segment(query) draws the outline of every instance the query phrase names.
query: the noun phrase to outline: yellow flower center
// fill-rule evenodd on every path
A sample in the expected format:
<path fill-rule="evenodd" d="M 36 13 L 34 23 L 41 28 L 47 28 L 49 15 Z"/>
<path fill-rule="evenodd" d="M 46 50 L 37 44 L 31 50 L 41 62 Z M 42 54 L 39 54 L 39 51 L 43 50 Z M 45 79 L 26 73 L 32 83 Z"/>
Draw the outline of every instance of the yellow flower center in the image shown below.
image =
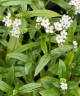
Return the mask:
<path fill-rule="evenodd" d="M 65 25 L 68 26 L 68 24 Z"/>
<path fill-rule="evenodd" d="M 64 23 L 64 20 L 61 21 Z"/>
<path fill-rule="evenodd" d="M 80 7 L 80 5 L 77 6 Z"/>
<path fill-rule="evenodd" d="M 39 19 L 39 22 L 41 22 L 41 19 Z"/>
<path fill-rule="evenodd" d="M 77 3 L 77 1 L 74 2 Z"/>
<path fill-rule="evenodd" d="M 59 28 L 59 25 L 55 26 L 58 28 Z"/>
<path fill-rule="evenodd" d="M 50 27 L 48 30 L 51 31 Z"/>
<path fill-rule="evenodd" d="M 44 23 L 45 24 L 47 24 L 46 20 Z"/>
<path fill-rule="evenodd" d="M 12 22 L 9 21 L 8 23 L 10 24 Z"/>
<path fill-rule="evenodd" d="M 63 33 L 63 36 L 65 36 L 65 33 Z"/>
<path fill-rule="evenodd" d="M 65 84 L 63 87 L 66 88 Z"/>
<path fill-rule="evenodd" d="M 17 24 L 19 24 L 19 21 L 17 21 Z"/>
<path fill-rule="evenodd" d="M 15 29 L 18 30 L 18 28 Z"/>
<path fill-rule="evenodd" d="M 61 40 L 60 36 L 59 38 L 58 36 L 58 40 Z"/>

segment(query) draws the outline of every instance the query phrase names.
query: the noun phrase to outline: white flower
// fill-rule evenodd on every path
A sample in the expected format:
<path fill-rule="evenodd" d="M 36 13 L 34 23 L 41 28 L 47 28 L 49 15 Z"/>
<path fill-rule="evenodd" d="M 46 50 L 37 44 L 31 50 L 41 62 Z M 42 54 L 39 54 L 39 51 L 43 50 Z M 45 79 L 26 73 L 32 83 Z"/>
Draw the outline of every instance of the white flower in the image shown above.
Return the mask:
<path fill-rule="evenodd" d="M 61 30 L 61 35 L 65 40 L 67 37 L 67 33 L 64 29 L 62 32 Z"/>
<path fill-rule="evenodd" d="M 75 41 L 73 41 L 74 48 L 77 48 L 78 43 Z"/>
<path fill-rule="evenodd" d="M 37 17 L 36 22 L 40 23 L 42 21 L 42 17 Z"/>
<path fill-rule="evenodd" d="M 75 7 L 75 14 L 80 14 L 80 0 L 72 0 L 68 3 L 71 5 L 74 5 Z"/>
<path fill-rule="evenodd" d="M 79 5 L 75 7 L 75 14 L 80 14 L 80 3 Z"/>
<path fill-rule="evenodd" d="M 13 23 L 13 26 L 17 26 L 21 25 L 21 19 L 16 18 Z"/>
<path fill-rule="evenodd" d="M 10 27 L 12 24 L 12 20 L 11 19 L 7 19 L 6 21 L 5 19 L 5 26 Z"/>
<path fill-rule="evenodd" d="M 69 5 L 72 5 L 77 6 L 79 4 L 79 0 L 71 0 L 69 3 Z"/>
<path fill-rule="evenodd" d="M 49 19 L 42 19 L 41 26 L 42 24 L 42 26 L 47 28 L 50 24 Z"/>
<path fill-rule="evenodd" d="M 46 33 L 53 33 L 53 26 L 48 26 L 46 29 Z"/>
<path fill-rule="evenodd" d="M 76 46 L 79 44 L 75 41 L 73 41 L 73 45 Z"/>
<path fill-rule="evenodd" d="M 58 31 L 62 30 L 62 26 L 59 22 L 55 22 L 54 25 L 56 30 Z"/>
<path fill-rule="evenodd" d="M 66 29 L 68 29 L 70 27 L 71 23 L 69 22 L 68 22 L 62 26 Z"/>
<path fill-rule="evenodd" d="M 13 26 L 13 30 L 17 31 L 16 32 L 20 30 L 18 26 Z"/>
<path fill-rule="evenodd" d="M 56 39 L 57 43 L 59 43 L 63 42 L 63 40 L 62 36 L 58 35 L 57 35 Z"/>
<path fill-rule="evenodd" d="M 5 22 L 5 26 L 10 27 L 12 24 L 12 20 L 10 18 L 11 14 L 9 12 L 7 16 L 3 18 L 3 22 Z"/>
<path fill-rule="evenodd" d="M 74 20 L 70 19 L 72 18 L 67 15 L 63 15 L 61 20 L 60 21 L 63 28 L 68 29 L 73 21 Z"/>
<path fill-rule="evenodd" d="M 11 16 L 11 13 L 8 13 L 6 17 L 8 20 Z"/>
<path fill-rule="evenodd" d="M 18 26 L 13 26 L 13 28 L 11 32 L 11 35 L 17 38 L 19 38 L 20 34 L 20 30 Z"/>
<path fill-rule="evenodd" d="M 3 19 L 3 22 L 6 22 L 7 20 L 5 16 Z"/>
<path fill-rule="evenodd" d="M 67 90 L 67 88 L 68 88 L 66 83 L 61 83 L 61 86 L 60 86 L 62 90 Z"/>

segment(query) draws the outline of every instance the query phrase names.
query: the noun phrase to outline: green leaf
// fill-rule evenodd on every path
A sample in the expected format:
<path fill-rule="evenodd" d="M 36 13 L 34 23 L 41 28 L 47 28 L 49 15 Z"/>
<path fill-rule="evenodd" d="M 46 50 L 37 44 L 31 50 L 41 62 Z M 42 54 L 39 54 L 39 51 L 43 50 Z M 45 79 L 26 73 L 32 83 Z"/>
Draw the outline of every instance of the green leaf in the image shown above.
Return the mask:
<path fill-rule="evenodd" d="M 41 81 L 43 88 L 48 89 L 53 88 L 51 87 L 55 87 L 54 86 L 51 81 L 47 80 L 46 81 L 46 77 L 43 81 L 43 78 Z M 49 77 L 48 79 L 50 79 Z"/>
<path fill-rule="evenodd" d="M 28 60 L 27 56 L 21 53 L 13 53 L 15 52 L 7 54 L 7 57 L 10 58 L 11 58 L 23 61 L 23 62 L 27 62 Z"/>
<path fill-rule="evenodd" d="M 71 72 L 71 68 L 72 68 L 71 64 L 73 60 L 74 56 L 74 51 L 72 51 L 68 53 L 65 58 L 65 61 L 64 61 L 66 65 L 67 71 L 67 77 L 70 78 Z"/>
<path fill-rule="evenodd" d="M 68 3 L 63 0 L 57 0 L 59 1 L 55 0 L 49 0 L 52 2 L 58 5 L 64 9 L 70 9 L 71 7 Z"/>
<path fill-rule="evenodd" d="M 32 11 L 27 11 L 27 15 L 30 17 L 38 16 L 47 17 L 54 17 L 61 16 L 61 15 L 53 11 L 47 10 L 34 10 Z"/>
<path fill-rule="evenodd" d="M 43 56 L 42 56 L 40 60 L 38 65 L 37 66 L 35 70 L 35 75 L 34 76 L 38 75 L 41 70 L 47 65 L 50 60 L 50 56 L 51 55 L 47 54 Z"/>
<path fill-rule="evenodd" d="M 11 89 L 11 87 L 6 83 L 2 81 L 0 81 L 0 90 L 2 90 L 4 92 L 9 92 Z"/>
<path fill-rule="evenodd" d="M 14 77 L 15 79 L 14 74 L 15 76 L 14 70 L 14 66 L 13 65 L 8 69 L 7 78 L 7 83 L 10 85 L 12 85 L 14 81 Z"/>
<path fill-rule="evenodd" d="M 14 50 L 15 48 L 17 39 L 16 38 L 11 36 L 9 40 L 8 47 L 8 52 L 10 52 Z"/>
<path fill-rule="evenodd" d="M 56 88 L 52 88 L 50 89 L 41 91 L 40 94 L 43 96 L 60 96 L 60 95 L 57 89 Z"/>
<path fill-rule="evenodd" d="M 80 31 L 80 25 L 77 25 L 76 30 L 76 32 Z"/>
<path fill-rule="evenodd" d="M 15 5 L 21 5 L 25 3 L 26 3 L 26 7 L 28 3 L 29 5 L 31 2 L 31 0 L 16 0 L 18 1 L 14 0 L 9 0 L 11 1 L 7 1 L 3 3 L 2 2 L 2 6 L 6 6 Z"/>
<path fill-rule="evenodd" d="M 0 33 L 6 32 L 6 27 L 2 26 L 0 26 Z"/>
<path fill-rule="evenodd" d="M 5 73 L 9 72 L 8 71 L 7 67 L 5 70 L 5 67 L 0 67 L 0 74 Z"/>
<path fill-rule="evenodd" d="M 31 68 L 32 68 L 32 64 L 33 63 L 29 62 L 25 64 L 25 74 L 29 75 L 27 74 L 29 73 Z"/>
<path fill-rule="evenodd" d="M 25 51 L 34 47 L 39 46 L 39 42 L 35 42 L 33 43 L 32 41 L 31 43 L 23 45 L 15 50 L 15 52 L 21 52 Z"/>
<path fill-rule="evenodd" d="M 25 76 L 25 68 L 21 66 L 15 66 L 15 77 L 20 77 Z"/>
<path fill-rule="evenodd" d="M 53 64 L 49 67 L 48 71 L 52 73 L 54 75 L 58 75 L 58 64 Z M 54 59 L 56 59 L 55 56 Z"/>
<path fill-rule="evenodd" d="M 44 4 L 43 0 L 32 0 L 32 2 L 31 6 L 33 10 L 42 9 L 44 9 Z"/>
<path fill-rule="evenodd" d="M 69 52 L 66 56 L 65 61 L 66 66 L 70 66 L 70 65 L 72 62 L 74 55 L 74 51 Z"/>
<path fill-rule="evenodd" d="M 46 39 L 41 39 L 41 46 L 42 50 L 44 53 L 44 54 L 48 52 L 47 49 Z"/>
<path fill-rule="evenodd" d="M 8 43 L 6 40 L 2 39 L 1 41 L 0 39 L 0 42 L 3 46 L 7 47 Z"/>
<path fill-rule="evenodd" d="M 72 41 L 73 41 L 74 37 L 74 32 L 76 31 L 77 23 L 76 19 L 75 19 L 68 30 L 68 39 Z"/>
<path fill-rule="evenodd" d="M 57 48 L 56 48 L 52 50 L 51 49 L 51 53 L 53 56 L 57 56 L 58 57 L 65 54 L 65 52 L 66 52 L 70 51 L 73 47 L 70 45 L 64 45 L 64 46 Z"/>
<path fill-rule="evenodd" d="M 60 87 L 59 81 L 60 82 L 59 80 L 50 76 L 46 76 L 40 79 L 45 89 L 49 89 L 54 86 L 56 87 Z"/>
<path fill-rule="evenodd" d="M 39 90 L 35 90 L 34 89 L 33 94 L 32 96 L 40 96 L 39 92 L 37 91 Z"/>
<path fill-rule="evenodd" d="M 76 87 L 78 88 L 75 88 L 69 91 L 75 96 L 80 96 L 80 88 Z"/>
<path fill-rule="evenodd" d="M 30 84 L 23 85 L 23 86 L 19 88 L 20 93 L 26 93 L 31 92 L 36 89 L 42 86 L 40 85 L 42 84 L 36 83 L 28 83 Z"/>
<path fill-rule="evenodd" d="M 59 60 L 58 73 L 60 78 L 65 78 L 66 76 L 66 68 L 65 63 L 61 60 Z"/>

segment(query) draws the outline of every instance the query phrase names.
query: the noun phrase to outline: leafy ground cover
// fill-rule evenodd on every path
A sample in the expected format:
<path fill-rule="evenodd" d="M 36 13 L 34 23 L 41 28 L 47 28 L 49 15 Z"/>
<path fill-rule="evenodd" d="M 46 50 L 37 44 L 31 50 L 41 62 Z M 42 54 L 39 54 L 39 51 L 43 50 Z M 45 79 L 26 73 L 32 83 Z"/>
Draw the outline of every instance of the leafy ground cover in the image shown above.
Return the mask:
<path fill-rule="evenodd" d="M 80 43 L 80 0 L 0 0 L 0 96 L 80 96 Z"/>

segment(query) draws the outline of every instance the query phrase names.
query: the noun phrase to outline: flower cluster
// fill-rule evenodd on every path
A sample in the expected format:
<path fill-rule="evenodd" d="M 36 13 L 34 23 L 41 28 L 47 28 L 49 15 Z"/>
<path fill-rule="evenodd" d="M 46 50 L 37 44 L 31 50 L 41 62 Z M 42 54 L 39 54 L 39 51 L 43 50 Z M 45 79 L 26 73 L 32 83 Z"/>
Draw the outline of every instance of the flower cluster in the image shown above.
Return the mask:
<path fill-rule="evenodd" d="M 60 86 L 62 90 L 67 90 L 68 88 L 66 81 L 66 79 L 62 78 L 60 79 L 61 83 L 60 82 L 61 85 Z"/>
<path fill-rule="evenodd" d="M 56 22 L 54 23 L 55 29 L 56 31 L 60 31 L 60 33 L 61 34 L 57 35 L 56 40 L 58 44 L 59 44 L 63 42 L 65 42 L 65 41 L 67 37 L 67 32 L 66 31 L 70 26 L 73 21 L 72 21 L 71 17 L 70 17 L 67 15 L 63 15 L 61 19 L 60 18 L 60 22 Z"/>
<path fill-rule="evenodd" d="M 36 21 L 38 26 L 39 25 L 40 25 L 44 27 L 47 34 L 48 33 L 53 33 L 53 31 L 54 27 L 52 26 L 50 26 L 50 22 L 49 19 L 40 17 L 37 17 Z"/>
<path fill-rule="evenodd" d="M 13 23 L 13 28 L 11 32 L 11 35 L 17 38 L 19 38 L 20 32 L 19 24 L 20 26 L 21 24 L 21 20 L 17 18 L 16 18 Z"/>
<path fill-rule="evenodd" d="M 63 43 L 61 42 L 65 42 L 65 40 L 67 37 L 67 33 L 64 29 L 62 32 L 61 30 L 61 35 L 57 35 L 56 40 L 58 44 Z"/>
<path fill-rule="evenodd" d="M 40 17 L 37 17 L 36 22 L 37 22 L 37 26 L 41 25 L 42 26 L 45 28 L 46 33 L 54 33 L 54 31 L 60 31 L 60 33 L 61 34 L 57 35 L 56 40 L 58 44 L 65 42 L 65 41 L 67 37 L 67 32 L 66 31 L 70 26 L 73 21 L 72 21 L 71 17 L 70 17 L 67 15 L 63 15 L 59 22 L 54 22 L 53 26 L 50 26 L 50 24 L 49 19 Z M 53 29 L 54 29 L 54 30 L 53 31 Z"/>
<path fill-rule="evenodd" d="M 5 22 L 5 26 L 9 27 L 12 26 L 13 27 L 11 31 L 10 30 L 11 35 L 17 38 L 19 38 L 20 34 L 20 30 L 19 25 L 21 25 L 21 20 L 17 18 L 13 21 L 15 22 L 12 22 L 11 18 L 10 20 L 11 14 L 9 12 L 7 16 L 3 18 L 3 22 Z"/>
<path fill-rule="evenodd" d="M 5 26 L 10 27 L 12 24 L 12 20 L 10 19 L 11 15 L 9 12 L 7 16 L 3 18 L 3 22 L 5 22 Z"/>
<path fill-rule="evenodd" d="M 80 0 L 71 0 L 69 3 L 69 5 L 71 5 L 75 6 L 75 14 L 79 14 L 80 12 Z"/>
<path fill-rule="evenodd" d="M 70 17 L 67 15 L 63 15 L 61 19 L 60 18 L 60 22 L 55 22 L 54 25 L 56 30 L 59 31 L 64 30 L 62 29 L 67 30 L 68 29 L 73 21 L 72 21 L 71 17 Z"/>
<path fill-rule="evenodd" d="M 73 21 L 74 20 L 70 19 L 72 18 L 67 15 L 63 15 L 61 20 L 60 21 L 61 24 L 63 29 L 68 29 Z"/>

